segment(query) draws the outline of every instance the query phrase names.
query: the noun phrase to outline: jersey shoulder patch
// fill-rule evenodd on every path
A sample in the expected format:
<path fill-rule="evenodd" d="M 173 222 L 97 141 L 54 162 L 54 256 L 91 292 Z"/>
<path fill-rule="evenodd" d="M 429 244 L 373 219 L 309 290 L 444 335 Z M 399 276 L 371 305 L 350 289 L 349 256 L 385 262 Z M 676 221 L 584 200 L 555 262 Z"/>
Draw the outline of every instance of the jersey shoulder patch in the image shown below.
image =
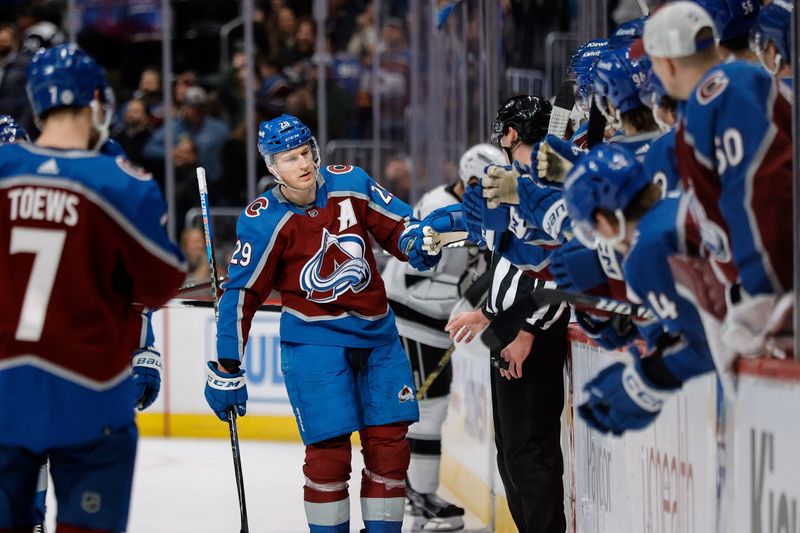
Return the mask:
<path fill-rule="evenodd" d="M 695 96 L 699 104 L 704 106 L 710 103 L 723 93 L 730 83 L 730 79 L 724 70 L 717 69 L 703 79 L 695 91 Z"/>
<path fill-rule="evenodd" d="M 153 178 L 152 174 L 132 162 L 124 156 L 115 156 L 114 160 L 118 168 L 120 169 L 128 175 L 140 181 L 149 181 Z"/>
<path fill-rule="evenodd" d="M 250 218 L 255 218 L 259 217 L 262 211 L 266 211 L 270 204 L 270 202 L 268 198 L 264 196 L 260 196 L 253 200 L 245 209 L 243 214 Z"/>
<path fill-rule="evenodd" d="M 368 195 L 370 178 L 367 172 L 355 165 L 330 165 L 319 170 L 325 181 L 325 185 L 329 193 L 345 191 L 366 194 Z"/>

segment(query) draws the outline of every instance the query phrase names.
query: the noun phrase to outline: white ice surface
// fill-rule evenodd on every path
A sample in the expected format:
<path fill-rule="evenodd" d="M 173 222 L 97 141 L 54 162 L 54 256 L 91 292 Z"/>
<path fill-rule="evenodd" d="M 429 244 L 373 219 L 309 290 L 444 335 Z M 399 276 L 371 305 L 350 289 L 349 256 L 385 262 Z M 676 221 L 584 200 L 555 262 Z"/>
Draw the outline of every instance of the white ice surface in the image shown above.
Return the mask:
<path fill-rule="evenodd" d="M 240 524 L 237 494 L 229 442 L 225 440 L 173 439 L 145 438 L 139 442 L 128 533 L 238 533 Z M 273 532 L 288 533 L 308 532 L 302 501 L 304 447 L 298 443 L 275 443 L 256 441 L 242 441 L 241 446 L 249 524 L 251 533 Z M 350 489 L 351 499 L 351 531 L 359 531 L 362 526 L 358 494 L 363 463 L 359 448 L 353 448 L 353 472 Z M 48 531 L 54 531 L 56 506 L 50 490 L 48 496 Z M 467 531 L 485 531 L 475 516 L 466 516 Z M 442 490 L 441 495 L 453 502 L 451 496 Z"/>

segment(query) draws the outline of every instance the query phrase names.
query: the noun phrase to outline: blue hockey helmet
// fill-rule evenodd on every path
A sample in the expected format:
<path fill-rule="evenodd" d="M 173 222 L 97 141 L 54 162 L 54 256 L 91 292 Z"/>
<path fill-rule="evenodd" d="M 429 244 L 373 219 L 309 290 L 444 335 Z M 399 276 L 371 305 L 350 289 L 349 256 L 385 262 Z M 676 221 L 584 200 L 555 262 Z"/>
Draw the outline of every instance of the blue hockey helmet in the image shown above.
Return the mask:
<path fill-rule="evenodd" d="M 759 12 L 760 0 L 693 0 L 698 4 L 710 15 L 715 25 L 720 41 L 724 42 L 744 35 L 748 35 L 751 28 L 755 23 Z"/>
<path fill-rule="evenodd" d="M 651 66 L 647 73 L 646 81 L 641 85 L 639 93 L 640 99 L 643 104 L 651 108 L 655 107 L 664 96 L 667 96 L 667 92 L 663 84 L 654 71 Z"/>
<path fill-rule="evenodd" d="M 640 96 L 640 91 L 647 81 L 647 74 L 651 67 L 649 58 L 643 56 L 638 59 L 631 59 L 627 50 L 619 49 L 612 49 L 605 52 L 593 67 L 594 75 L 594 93 L 599 109 L 605 114 L 608 121 L 615 128 L 621 128 L 621 115 L 629 111 L 643 106 Z M 615 109 L 612 116 L 606 102 L 613 104 Z"/>
<path fill-rule="evenodd" d="M 26 141 L 30 141 L 29 137 L 22 125 L 17 122 L 14 118 L 9 115 L 0 115 L 0 143 L 12 143 Z"/>
<path fill-rule="evenodd" d="M 575 81 L 575 98 L 579 108 L 587 115 L 590 107 L 590 98 L 593 91 L 593 87 L 592 68 L 604 51 L 608 49 L 610 45 L 609 39 L 596 39 L 588 41 L 579 47 L 573 55 L 569 67 L 568 76 Z"/>
<path fill-rule="evenodd" d="M 623 47 L 634 40 L 642 37 L 647 17 L 643 16 L 632 20 L 621 23 L 611 35 L 609 39 L 613 47 Z"/>
<path fill-rule="evenodd" d="M 309 128 L 293 115 L 284 114 L 271 120 L 262 122 L 259 127 L 258 136 L 258 149 L 270 171 L 279 183 L 284 184 L 276 170 L 276 154 L 297 148 L 305 144 L 309 144 L 315 166 L 319 168 L 321 162 L 317 143 Z"/>
<path fill-rule="evenodd" d="M 616 143 L 598 145 L 581 157 L 570 171 L 565 181 L 564 196 L 576 236 L 586 247 L 595 247 L 598 237 L 596 233 L 594 216 L 598 209 L 606 209 L 615 213 L 620 224 L 618 235 L 609 242 L 613 244 L 622 240 L 625 235 L 625 221 L 623 212 L 637 193 L 649 183 L 641 164 L 630 150 Z"/>
<path fill-rule="evenodd" d="M 791 63 L 791 25 L 793 4 L 785 0 L 773 0 L 770 4 L 760 9 L 756 22 L 751 31 L 751 40 L 754 48 L 759 57 L 771 41 L 780 57 L 776 59 L 776 69 L 780 68 L 780 62 L 784 60 L 786 64 Z"/>
<path fill-rule="evenodd" d="M 92 122 L 101 137 L 94 147 L 98 150 L 108 137 L 108 129 L 113 118 L 113 94 L 107 83 L 103 69 L 84 51 L 72 44 L 64 44 L 46 49 L 40 49 L 32 58 L 28 67 L 27 93 L 37 119 L 41 119 L 53 109 L 64 107 L 90 107 L 92 111 Z M 100 94 L 99 102 L 94 96 L 97 90 Z M 101 106 L 104 114 L 101 116 Z"/>

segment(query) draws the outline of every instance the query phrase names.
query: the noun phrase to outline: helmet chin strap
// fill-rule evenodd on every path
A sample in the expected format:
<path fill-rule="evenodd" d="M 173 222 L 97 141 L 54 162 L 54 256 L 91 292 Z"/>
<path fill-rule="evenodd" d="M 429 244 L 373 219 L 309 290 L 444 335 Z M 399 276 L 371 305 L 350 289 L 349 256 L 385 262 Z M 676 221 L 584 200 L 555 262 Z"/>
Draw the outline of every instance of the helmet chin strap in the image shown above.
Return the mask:
<path fill-rule="evenodd" d="M 618 229 L 616 235 L 609 239 L 603 239 L 607 244 L 616 250 L 623 253 L 626 251 L 627 247 L 625 240 L 627 233 L 626 220 L 622 210 L 618 209 L 614 213 L 618 222 Z"/>
<path fill-rule="evenodd" d="M 98 134 L 98 138 L 91 150 L 94 152 L 99 152 L 103 145 L 109 138 L 109 130 L 111 122 L 113 118 L 113 113 L 110 107 L 102 104 L 96 99 L 90 103 L 90 107 L 92 114 L 92 123 Z M 105 113 L 101 122 L 100 115 L 101 111 Z"/>
<path fill-rule="evenodd" d="M 521 139 L 517 138 L 517 140 L 512 143 L 510 147 L 503 147 L 501 144 L 501 148 L 505 151 L 508 161 L 509 164 L 513 164 L 514 160 L 513 155 L 513 151 L 517 145 L 521 142 Z"/>

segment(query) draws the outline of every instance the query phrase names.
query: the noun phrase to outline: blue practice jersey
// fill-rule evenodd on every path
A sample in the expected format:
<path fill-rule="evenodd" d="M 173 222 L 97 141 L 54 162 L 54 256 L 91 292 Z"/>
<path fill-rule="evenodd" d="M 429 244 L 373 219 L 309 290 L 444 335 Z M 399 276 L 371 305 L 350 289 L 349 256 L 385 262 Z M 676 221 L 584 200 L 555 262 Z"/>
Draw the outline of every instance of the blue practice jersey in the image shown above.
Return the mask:
<path fill-rule="evenodd" d="M 185 277 L 185 265 L 178 247 L 169 240 L 163 227 L 167 208 L 155 182 L 121 158 L 80 150 L 52 150 L 24 143 L 0 146 L 0 271 L 0 290 L 5 302 L 0 308 L 0 406 L 0 444 L 22 446 L 35 451 L 98 440 L 110 428 L 122 428 L 134 419 L 134 400 L 130 377 L 130 357 L 140 342 L 133 324 L 142 322 L 134 303 L 158 308 L 174 295 Z"/>
<path fill-rule="evenodd" d="M 389 307 L 383 283 L 370 246 L 373 237 L 382 247 L 403 261 L 408 259 L 398 248 L 398 240 L 412 214 L 411 208 L 379 185 L 362 169 L 347 164 L 321 168 L 317 180 L 317 196 L 313 205 L 301 208 L 286 200 L 278 187 L 269 190 L 253 201 L 240 215 L 237 226 L 237 244 L 229 266 L 229 275 L 220 304 L 217 340 L 217 357 L 242 360 L 253 314 L 275 288 L 280 293 L 282 305 L 280 335 L 283 342 L 352 347 L 373 347 L 385 344 L 397 335 L 394 317 Z"/>

